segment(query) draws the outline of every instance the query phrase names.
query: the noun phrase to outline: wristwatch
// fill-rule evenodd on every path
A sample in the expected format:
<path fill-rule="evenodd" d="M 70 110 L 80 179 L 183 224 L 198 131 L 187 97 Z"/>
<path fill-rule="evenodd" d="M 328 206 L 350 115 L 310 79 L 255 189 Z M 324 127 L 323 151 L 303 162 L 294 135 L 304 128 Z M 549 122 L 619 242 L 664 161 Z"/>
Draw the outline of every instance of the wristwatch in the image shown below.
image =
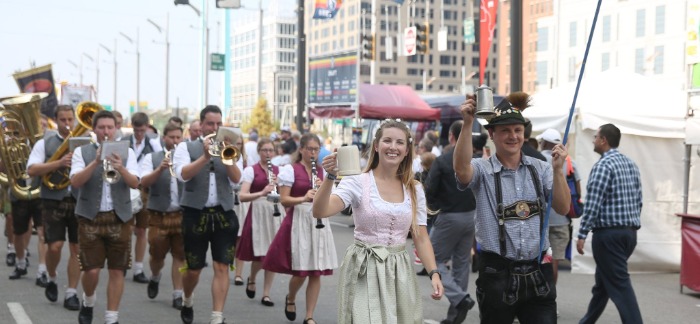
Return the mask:
<path fill-rule="evenodd" d="M 435 270 L 430 271 L 428 274 L 429 279 L 432 280 L 433 275 L 436 274 L 437 274 L 441 281 L 441 275 L 437 269 L 433 269 Z"/>
<path fill-rule="evenodd" d="M 327 179 L 335 181 L 337 179 L 337 175 L 329 174 L 331 173 L 326 173 L 326 177 Z"/>

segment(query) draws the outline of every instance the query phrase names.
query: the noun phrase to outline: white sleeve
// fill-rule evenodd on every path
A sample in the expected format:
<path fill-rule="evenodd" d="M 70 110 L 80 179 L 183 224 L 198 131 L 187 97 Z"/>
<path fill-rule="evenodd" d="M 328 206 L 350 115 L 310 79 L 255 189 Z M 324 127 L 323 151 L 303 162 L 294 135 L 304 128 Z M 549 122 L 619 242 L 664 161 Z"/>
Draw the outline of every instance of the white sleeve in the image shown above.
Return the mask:
<path fill-rule="evenodd" d="M 82 156 L 82 147 L 78 147 L 80 148 L 75 149 L 73 154 L 72 156 L 71 169 L 69 174 L 69 178 L 72 178 L 73 175 L 81 171 L 85 168 L 85 162 Z"/>
<path fill-rule="evenodd" d="M 145 155 L 139 163 L 140 177 L 142 178 L 146 175 L 150 174 L 154 170 L 152 162 L 152 154 L 150 153 L 146 155 Z"/>
<path fill-rule="evenodd" d="M 278 183 L 281 187 L 282 186 L 292 187 L 295 181 L 295 178 L 294 169 L 292 165 L 286 165 L 284 166 L 279 168 L 279 174 L 277 175 Z"/>
<path fill-rule="evenodd" d="M 27 163 L 27 169 L 34 164 L 43 163 L 44 163 L 46 159 L 45 156 L 45 142 L 43 138 L 38 141 L 37 141 L 32 149 L 29 157 Z"/>
<path fill-rule="evenodd" d="M 355 205 L 359 204 L 360 196 L 361 198 L 362 190 L 361 177 L 368 176 L 367 172 L 362 174 L 353 176 L 349 176 L 343 177 L 339 184 L 332 193 L 340 198 L 343 201 L 345 209 L 346 208 L 351 205 Z"/>
<path fill-rule="evenodd" d="M 427 203 L 424 190 L 423 185 L 419 183 L 415 186 L 417 202 L 417 221 L 418 225 L 427 225 Z"/>
<path fill-rule="evenodd" d="M 254 171 L 252 166 L 248 166 L 243 170 L 241 178 L 241 183 L 247 182 L 248 183 L 252 183 L 254 179 Z"/>
<path fill-rule="evenodd" d="M 152 147 L 154 153 L 157 152 L 163 151 L 163 150 L 159 136 L 158 136 L 154 138 L 149 138 L 150 143 Z"/>
<path fill-rule="evenodd" d="M 134 153 L 133 149 L 129 148 L 128 152 L 128 156 L 126 166 L 128 172 L 137 177 L 140 179 L 140 176 L 139 165 L 137 161 L 135 151 Z"/>
<path fill-rule="evenodd" d="M 187 182 L 182 177 L 182 170 L 185 165 L 191 163 L 190 159 L 190 155 L 187 146 L 187 142 L 182 142 L 176 147 L 173 159 L 173 167 L 175 171 L 177 177 L 179 181 L 183 182 Z"/>

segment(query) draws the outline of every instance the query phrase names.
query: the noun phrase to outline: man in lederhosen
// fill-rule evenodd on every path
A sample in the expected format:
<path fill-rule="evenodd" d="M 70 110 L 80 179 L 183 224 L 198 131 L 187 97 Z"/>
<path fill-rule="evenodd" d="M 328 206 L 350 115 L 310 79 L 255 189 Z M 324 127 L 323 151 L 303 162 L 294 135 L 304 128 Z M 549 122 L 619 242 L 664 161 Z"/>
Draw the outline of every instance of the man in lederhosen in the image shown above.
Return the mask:
<path fill-rule="evenodd" d="M 167 124 L 163 131 L 163 139 L 166 150 L 148 154 L 140 161 L 140 169 L 142 177 L 142 186 L 150 188 L 147 208 L 150 214 L 148 237 L 150 258 L 149 263 L 152 275 L 149 280 L 147 291 L 148 298 L 154 299 L 158 295 L 160 278 L 166 255 L 169 251 L 172 256 L 172 277 L 173 287 L 172 306 L 178 310 L 182 309 L 182 276 L 178 269 L 184 264 L 184 249 L 182 233 L 182 213 L 179 201 L 183 185 L 176 177 L 171 176 L 172 156 L 167 159 L 165 152 L 171 152 L 182 140 L 183 129 L 175 124 Z"/>
<path fill-rule="evenodd" d="M 185 248 L 187 271 L 183 277 L 184 292 L 183 305 L 180 314 L 184 323 L 188 324 L 193 322 L 193 292 L 197 284 L 202 269 L 205 265 L 206 253 L 211 243 L 214 274 L 212 286 L 213 308 L 210 323 L 224 323 L 223 310 L 229 287 L 229 267 L 233 262 L 235 254 L 235 245 L 239 224 L 233 209 L 234 205 L 232 184 L 237 183 L 241 176 L 241 172 L 234 162 L 232 165 L 224 165 L 220 157 L 212 157 L 209 152 L 210 142 L 200 140 L 182 143 L 176 147 L 174 162 L 175 171 L 179 179 L 186 183 L 180 203 L 183 209 L 183 233 Z M 219 107 L 210 105 L 206 107 L 199 113 L 203 136 L 216 133 L 221 124 L 222 114 Z"/>

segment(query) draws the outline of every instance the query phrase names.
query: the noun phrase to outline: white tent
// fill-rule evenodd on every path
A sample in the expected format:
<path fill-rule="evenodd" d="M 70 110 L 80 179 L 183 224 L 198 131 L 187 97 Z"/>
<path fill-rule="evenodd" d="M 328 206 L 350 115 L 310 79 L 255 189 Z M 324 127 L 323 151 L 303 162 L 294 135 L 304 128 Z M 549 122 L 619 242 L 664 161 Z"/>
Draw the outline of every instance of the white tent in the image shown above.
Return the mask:
<path fill-rule="evenodd" d="M 674 214 L 683 211 L 684 157 L 685 117 L 687 104 L 685 91 L 670 88 L 648 77 L 616 71 L 609 71 L 584 77 L 578 97 L 570 133 L 569 148 L 572 156 L 578 165 L 585 202 L 585 188 L 592 165 L 600 158 L 593 150 L 592 139 L 598 127 L 607 123 L 614 123 L 623 133 L 619 150 L 636 162 L 641 171 L 643 191 L 642 227 L 638 234 L 637 248 L 629 261 L 630 271 L 679 271 L 681 244 L 680 219 Z M 576 85 L 572 84 L 538 93 L 533 96 L 532 106 L 523 113 L 533 122 L 534 132 L 541 132 L 548 128 L 554 128 L 564 133 Z M 700 213 L 700 170 L 696 164 L 691 170 L 689 213 Z M 589 237 L 583 257 L 574 251 L 572 268 L 574 272 L 593 273 L 595 268 Z M 578 230 L 578 219 L 574 223 L 574 241 Z"/>

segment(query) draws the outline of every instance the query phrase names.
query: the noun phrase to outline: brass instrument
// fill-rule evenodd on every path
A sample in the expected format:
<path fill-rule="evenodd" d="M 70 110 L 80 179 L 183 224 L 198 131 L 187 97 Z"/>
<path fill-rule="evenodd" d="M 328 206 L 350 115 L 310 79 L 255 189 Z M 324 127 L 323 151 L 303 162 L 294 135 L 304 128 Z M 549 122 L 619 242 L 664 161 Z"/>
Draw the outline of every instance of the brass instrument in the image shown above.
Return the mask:
<path fill-rule="evenodd" d="M 171 177 L 176 177 L 175 170 L 174 172 L 173 165 L 173 160 L 172 160 L 174 156 L 174 149 L 170 150 L 165 152 L 165 159 L 168 159 L 168 164 L 169 170 Z"/>
<path fill-rule="evenodd" d="M 82 135 L 89 131 L 92 127 L 93 115 L 104 108 L 96 102 L 85 101 L 78 104 L 76 108 L 76 117 L 78 124 L 70 133 L 52 156 L 46 162 L 52 162 L 60 159 L 67 153 L 69 146 L 69 138 L 77 137 Z M 42 178 L 43 183 L 49 190 L 62 190 L 66 188 L 70 185 L 69 172 L 68 168 L 61 168 L 46 174 Z"/>
<path fill-rule="evenodd" d="M 219 127 L 217 133 L 208 135 L 203 139 L 210 142 L 209 151 L 210 156 L 214 156 L 221 157 L 221 160 L 224 165 L 232 165 L 240 159 L 241 153 L 235 145 L 238 139 L 242 136 L 239 129 L 230 127 Z"/>
<path fill-rule="evenodd" d="M 277 217 L 281 215 L 277 204 L 278 204 L 280 200 L 280 196 L 278 192 L 277 193 L 277 188 L 278 187 L 274 186 L 272 191 L 268 194 L 266 199 L 274 204 L 274 211 L 273 216 Z M 274 177 L 271 161 L 272 160 L 268 159 L 267 160 L 268 182 L 271 183 L 273 182 L 273 175 Z"/>
<path fill-rule="evenodd" d="M 39 197 L 40 188 L 32 189 L 30 178 L 26 171 L 27 163 L 33 145 L 44 136 L 40 116 L 41 103 L 48 93 L 29 93 L 0 99 L 0 142 L 0 157 L 5 164 L 6 173 L 0 173 L 0 184 L 11 187 L 12 195 L 21 200 L 28 200 Z M 24 181 L 26 185 L 21 185 L 19 181 Z"/>
<path fill-rule="evenodd" d="M 318 186 L 316 180 L 318 177 L 318 173 L 316 165 L 316 159 L 312 157 L 311 160 L 311 174 L 310 178 L 312 189 L 313 190 L 317 190 Z M 315 228 L 320 229 L 324 228 L 325 226 L 322 221 L 322 219 L 318 218 L 316 223 Z"/>
<path fill-rule="evenodd" d="M 109 184 L 113 184 L 118 182 L 121 178 L 121 174 L 114 169 L 111 162 L 107 156 L 103 161 L 103 180 Z M 104 147 L 104 144 L 107 142 L 108 138 L 106 135 L 103 142 L 101 145 Z"/>

